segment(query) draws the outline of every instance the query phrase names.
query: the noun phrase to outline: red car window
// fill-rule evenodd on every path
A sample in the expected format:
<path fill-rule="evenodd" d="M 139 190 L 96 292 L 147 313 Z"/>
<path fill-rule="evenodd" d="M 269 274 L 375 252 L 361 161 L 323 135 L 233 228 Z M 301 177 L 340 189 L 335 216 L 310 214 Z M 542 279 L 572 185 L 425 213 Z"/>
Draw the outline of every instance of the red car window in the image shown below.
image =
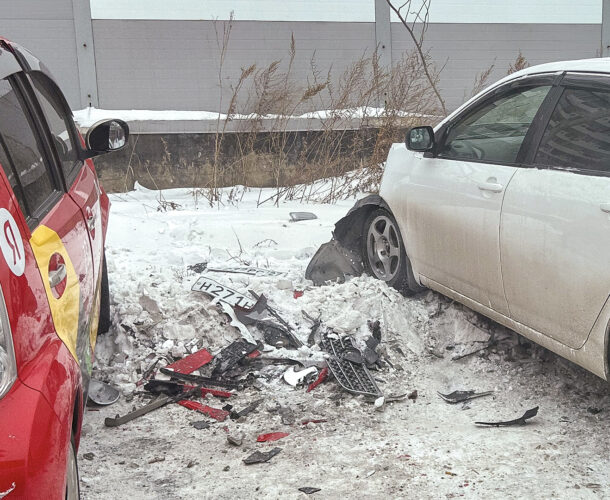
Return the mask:
<path fill-rule="evenodd" d="M 23 197 L 18 201 L 28 215 L 35 214 L 56 191 L 52 177 L 43 159 L 43 155 L 16 92 L 7 80 L 0 80 L 0 144 L 3 150 L 3 167 L 12 184 L 16 197 Z"/>
<path fill-rule="evenodd" d="M 33 72 L 28 75 L 38 101 L 41 107 L 50 131 L 54 146 L 69 189 L 83 163 L 78 158 L 77 148 L 75 147 L 74 136 L 75 127 L 69 110 L 65 110 L 61 100 L 57 95 L 57 91 L 53 83 L 42 72 Z"/>

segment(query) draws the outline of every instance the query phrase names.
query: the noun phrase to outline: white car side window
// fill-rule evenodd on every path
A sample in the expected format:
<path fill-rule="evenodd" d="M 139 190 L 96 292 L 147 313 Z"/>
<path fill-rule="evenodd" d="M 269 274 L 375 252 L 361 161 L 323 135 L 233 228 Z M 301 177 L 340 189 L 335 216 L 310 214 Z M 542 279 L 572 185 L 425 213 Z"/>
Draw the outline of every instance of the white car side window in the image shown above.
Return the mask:
<path fill-rule="evenodd" d="M 521 145 L 538 110 L 551 87 L 546 85 L 537 87 L 521 89 L 511 93 L 502 95 L 487 103 L 452 126 L 438 156 L 445 158 L 467 160 L 477 160 L 510 164 L 515 162 Z"/>
<path fill-rule="evenodd" d="M 551 117 L 542 139 L 535 158 L 535 163 L 554 167 L 595 171 L 610 173 L 610 92 L 586 89 L 578 89 L 568 88 L 563 93 Z"/>

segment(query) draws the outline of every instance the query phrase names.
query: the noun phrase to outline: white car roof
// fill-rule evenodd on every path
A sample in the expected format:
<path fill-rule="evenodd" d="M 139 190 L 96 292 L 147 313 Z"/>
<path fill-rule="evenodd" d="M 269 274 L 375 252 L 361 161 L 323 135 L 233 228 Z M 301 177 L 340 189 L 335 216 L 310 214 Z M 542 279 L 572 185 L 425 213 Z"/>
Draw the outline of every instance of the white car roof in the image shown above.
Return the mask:
<path fill-rule="evenodd" d="M 610 57 L 606 57 L 602 58 L 597 58 L 563 61 L 554 62 L 542 64 L 526 68 L 510 76 L 523 76 L 529 74 L 542 73 L 546 72 L 567 71 L 605 73 L 610 73 Z"/>

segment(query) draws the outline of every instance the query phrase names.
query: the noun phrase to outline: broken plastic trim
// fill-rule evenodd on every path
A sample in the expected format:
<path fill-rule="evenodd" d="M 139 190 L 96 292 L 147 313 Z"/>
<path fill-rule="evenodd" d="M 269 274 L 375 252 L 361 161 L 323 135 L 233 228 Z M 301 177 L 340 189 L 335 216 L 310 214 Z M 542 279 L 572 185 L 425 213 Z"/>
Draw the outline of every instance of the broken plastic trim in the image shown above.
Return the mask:
<path fill-rule="evenodd" d="M 331 355 L 327 360 L 328 367 L 331 372 L 337 381 L 345 390 L 356 394 L 360 394 L 377 398 L 383 395 L 364 364 L 360 364 L 344 359 L 344 354 L 357 350 L 351 337 L 341 337 L 337 339 L 332 339 L 325 335 L 321 341 L 321 347 Z"/>
<path fill-rule="evenodd" d="M 384 208 L 390 211 L 386 202 L 378 195 L 370 195 L 357 201 L 347 214 L 336 223 L 332 240 L 320 247 L 310 262 L 306 270 L 305 277 L 313 281 L 315 286 L 319 286 L 329 282 L 338 282 L 343 283 L 347 278 L 360 276 L 364 270 L 361 250 L 362 242 L 362 235 L 366 219 L 371 212 L 378 208 Z"/>

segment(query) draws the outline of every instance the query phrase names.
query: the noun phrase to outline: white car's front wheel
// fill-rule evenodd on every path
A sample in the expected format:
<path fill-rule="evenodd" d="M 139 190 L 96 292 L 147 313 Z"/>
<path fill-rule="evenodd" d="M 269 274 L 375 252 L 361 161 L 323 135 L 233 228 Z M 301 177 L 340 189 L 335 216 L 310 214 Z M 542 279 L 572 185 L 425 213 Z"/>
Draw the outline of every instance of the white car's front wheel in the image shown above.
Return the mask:
<path fill-rule="evenodd" d="M 362 253 L 365 269 L 374 277 L 386 282 L 391 286 L 408 295 L 418 292 L 423 289 L 415 280 L 410 262 L 405 252 L 404 245 L 395 219 L 389 212 L 383 209 L 377 209 L 370 214 L 365 223 L 363 234 L 363 244 Z"/>

